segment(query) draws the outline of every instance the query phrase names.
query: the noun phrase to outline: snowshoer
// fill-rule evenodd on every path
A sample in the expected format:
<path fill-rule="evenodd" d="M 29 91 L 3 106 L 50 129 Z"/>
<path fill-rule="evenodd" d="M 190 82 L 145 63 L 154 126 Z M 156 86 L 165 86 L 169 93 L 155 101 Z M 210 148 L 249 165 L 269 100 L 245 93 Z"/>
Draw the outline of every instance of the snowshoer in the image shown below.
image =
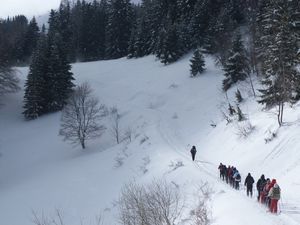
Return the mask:
<path fill-rule="evenodd" d="M 235 184 L 234 188 L 237 190 L 239 190 L 239 184 L 241 181 L 241 176 L 238 170 L 236 170 L 235 174 L 233 176 Z"/>
<path fill-rule="evenodd" d="M 223 174 L 224 170 L 223 167 L 225 166 L 221 163 L 220 162 L 218 169 L 220 173 L 220 179 L 222 179 Z"/>
<path fill-rule="evenodd" d="M 266 182 L 264 174 L 262 174 L 260 178 L 257 182 L 256 187 L 257 187 L 258 195 L 257 200 L 260 201 L 261 193 Z"/>
<path fill-rule="evenodd" d="M 279 195 L 281 195 L 281 191 L 279 186 L 276 182 L 273 187 L 270 190 L 268 196 L 269 197 L 271 202 L 270 205 L 270 209 L 271 213 L 277 213 L 278 207 L 278 202 L 281 196 Z"/>
<path fill-rule="evenodd" d="M 226 165 L 223 165 L 223 169 L 222 174 L 223 182 L 225 180 L 228 184 L 227 179 L 228 181 L 227 177 L 227 173 L 228 167 L 227 169 Z"/>
<path fill-rule="evenodd" d="M 195 160 L 195 156 L 197 151 L 195 146 L 192 146 L 192 149 L 190 150 L 192 157 L 193 162 Z"/>
<path fill-rule="evenodd" d="M 263 200 L 261 201 L 265 202 L 266 206 L 268 206 L 269 208 L 270 204 L 270 197 L 269 199 L 268 194 L 270 190 L 273 186 L 275 183 L 272 185 L 270 180 L 268 177 L 266 180 L 266 183 L 263 189 Z"/>
<path fill-rule="evenodd" d="M 247 195 L 248 197 L 250 193 L 251 198 L 253 194 L 253 183 L 255 182 L 253 178 L 249 172 L 245 180 L 244 185 L 246 186 L 247 190 Z"/>

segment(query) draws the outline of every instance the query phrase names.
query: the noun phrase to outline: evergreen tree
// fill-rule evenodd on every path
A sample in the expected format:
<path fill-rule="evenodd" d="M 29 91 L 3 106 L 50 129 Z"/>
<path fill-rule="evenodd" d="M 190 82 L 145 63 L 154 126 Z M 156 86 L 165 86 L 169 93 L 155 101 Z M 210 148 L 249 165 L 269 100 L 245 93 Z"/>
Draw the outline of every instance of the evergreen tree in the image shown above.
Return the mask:
<path fill-rule="evenodd" d="M 28 61 L 28 60 L 31 56 L 32 55 L 34 50 L 36 47 L 39 37 L 39 28 L 36 21 L 35 17 L 33 17 L 33 18 L 30 22 L 28 27 L 24 38 L 23 53 L 23 61 Z"/>
<path fill-rule="evenodd" d="M 237 111 L 238 121 L 242 121 L 246 118 L 245 117 L 241 110 L 239 106 L 237 106 Z"/>
<path fill-rule="evenodd" d="M 181 45 L 178 35 L 176 25 L 172 25 L 166 32 L 162 32 L 161 36 L 160 37 L 161 48 L 157 55 L 158 58 L 160 58 L 161 62 L 165 64 L 168 64 L 174 62 L 180 58 L 182 56 Z"/>
<path fill-rule="evenodd" d="M 190 67 L 191 67 L 190 72 L 191 72 L 191 76 L 194 77 L 204 72 L 205 68 L 204 69 L 205 63 L 204 58 L 200 50 L 201 49 L 197 49 L 194 53 L 193 58 L 189 61 L 191 62 Z"/>
<path fill-rule="evenodd" d="M 46 78 L 47 89 L 48 91 L 46 112 L 52 112 L 57 111 L 62 109 L 66 102 L 71 92 L 74 85 L 72 81 L 74 80 L 73 75 L 71 71 L 71 66 L 67 59 L 67 54 L 65 51 L 65 47 L 64 43 L 60 34 L 56 33 L 56 34 L 48 39 L 48 50 L 47 54 L 48 60 Z"/>
<path fill-rule="evenodd" d="M 131 4 L 129 0 L 110 0 L 110 9 L 106 34 L 107 36 L 107 50 L 106 48 L 107 57 L 113 59 L 123 57 L 127 55 L 128 48 L 128 44 L 130 39 L 132 23 L 133 23 L 133 13 Z"/>
<path fill-rule="evenodd" d="M 229 115 L 232 116 L 236 113 L 236 112 L 232 105 L 229 103 L 228 107 Z"/>
<path fill-rule="evenodd" d="M 140 57 L 151 54 L 151 31 L 149 13 L 148 15 L 150 8 L 151 10 L 151 0 L 143 0 L 141 4 L 141 14 L 140 18 L 137 19 L 137 23 L 134 27 L 132 31 L 132 34 L 130 42 L 130 51 L 129 53 L 131 57 Z"/>
<path fill-rule="evenodd" d="M 57 31 L 61 36 L 64 46 L 64 51 L 66 52 L 68 60 L 72 60 L 73 58 L 73 54 L 72 39 L 73 33 L 71 21 L 71 7 L 69 1 L 62 1 L 59 8 L 58 13 L 58 26 Z"/>
<path fill-rule="evenodd" d="M 23 113 L 26 119 L 34 119 L 45 113 L 46 105 L 47 103 L 45 97 L 48 90 L 44 88 L 46 88 L 45 77 L 44 77 L 47 72 L 47 60 L 46 56 L 47 42 L 45 35 L 42 34 L 39 40 L 36 48 L 33 54 L 32 61 L 30 65 L 29 72 L 25 85 L 24 106 L 24 111 Z"/>
<path fill-rule="evenodd" d="M 245 80 L 248 75 L 249 72 L 248 61 L 244 47 L 241 39 L 241 35 L 239 34 L 238 34 L 235 39 L 233 43 L 233 46 L 230 52 L 229 58 L 228 59 L 224 66 L 225 75 L 224 73 L 225 78 L 223 81 L 223 91 L 227 91 L 231 86 L 239 81 Z"/>
<path fill-rule="evenodd" d="M 278 105 L 278 122 L 281 126 L 283 119 L 283 114 L 284 104 L 291 101 L 296 94 L 300 83 L 299 78 L 299 71 L 296 69 L 299 64 L 297 41 L 297 35 L 294 31 L 294 21 L 292 16 L 294 10 L 291 4 L 293 2 L 286 0 L 281 0 L 273 2 L 269 5 L 264 16 L 262 27 L 266 35 L 262 36 L 266 47 L 263 57 L 265 59 L 264 68 L 266 75 L 262 81 L 265 88 L 259 90 L 262 94 L 259 103 L 266 104 L 266 106 L 271 106 Z M 266 31 L 270 31 L 269 35 Z"/>
<path fill-rule="evenodd" d="M 240 103 L 243 101 L 243 98 L 239 89 L 238 88 L 235 94 L 237 102 Z"/>

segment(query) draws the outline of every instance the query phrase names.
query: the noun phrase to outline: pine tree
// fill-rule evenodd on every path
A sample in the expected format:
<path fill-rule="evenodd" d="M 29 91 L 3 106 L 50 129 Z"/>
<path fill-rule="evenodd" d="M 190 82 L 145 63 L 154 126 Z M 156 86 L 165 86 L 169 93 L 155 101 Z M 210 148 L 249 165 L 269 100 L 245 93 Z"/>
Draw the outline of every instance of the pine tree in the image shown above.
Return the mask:
<path fill-rule="evenodd" d="M 176 25 L 173 25 L 168 31 L 166 36 L 163 40 L 163 44 L 161 53 L 160 58 L 162 63 L 167 64 L 177 61 L 182 55 L 181 46 L 181 44 L 178 36 L 177 29 Z"/>
<path fill-rule="evenodd" d="M 64 43 L 60 34 L 56 33 L 53 37 L 49 37 L 48 44 L 49 45 L 48 50 L 48 65 L 46 77 L 47 88 L 49 92 L 47 96 L 47 109 L 46 107 L 47 112 L 52 112 L 57 111 L 62 109 L 66 102 L 71 92 L 74 85 L 72 81 L 74 80 L 73 75 L 71 71 L 71 66 L 67 59 L 67 54 L 65 51 L 65 47 Z"/>
<path fill-rule="evenodd" d="M 65 1 L 67 0 L 61 2 L 58 12 L 58 28 L 57 32 L 61 35 L 64 46 L 64 51 L 66 52 L 68 60 L 72 60 L 73 58 L 73 54 L 72 39 L 73 33 L 71 21 L 71 7 L 69 1 Z"/>
<path fill-rule="evenodd" d="M 225 72 L 224 76 L 226 77 L 223 81 L 223 91 L 227 91 L 231 86 L 239 81 L 241 81 L 245 80 L 248 75 L 249 72 L 248 61 L 244 47 L 241 39 L 241 35 L 239 34 L 238 34 L 235 39 L 233 43 L 233 46 L 230 52 L 229 58 L 228 59 L 224 66 L 224 70 Z"/>
<path fill-rule="evenodd" d="M 151 29 L 150 25 L 149 12 L 151 8 L 151 1 L 149 0 L 143 0 L 141 4 L 141 13 L 140 11 L 141 16 L 137 19 L 137 22 L 132 30 L 132 33 L 130 41 L 129 52 L 130 56 L 128 57 L 142 57 L 151 53 Z"/>
<path fill-rule="evenodd" d="M 194 53 L 193 58 L 190 60 L 191 64 L 190 63 L 191 70 L 190 68 L 191 76 L 193 77 L 197 76 L 199 74 L 203 73 L 205 69 L 205 63 L 204 58 L 200 50 L 201 49 L 197 49 Z"/>
<path fill-rule="evenodd" d="M 36 21 L 35 17 L 33 17 L 29 24 L 24 38 L 25 38 L 24 42 L 23 51 L 23 61 L 28 61 L 31 56 L 32 55 L 34 50 L 36 47 L 39 37 L 39 28 Z"/>
<path fill-rule="evenodd" d="M 283 114 L 284 104 L 291 101 L 297 92 L 299 85 L 299 71 L 296 69 L 299 64 L 297 41 L 297 34 L 293 31 L 294 21 L 292 17 L 294 9 L 291 4 L 293 2 L 286 0 L 281 0 L 273 2 L 269 5 L 264 18 L 262 26 L 266 35 L 262 36 L 263 39 L 266 46 L 263 58 L 266 60 L 264 64 L 265 77 L 262 82 L 265 88 L 258 91 L 262 93 L 259 103 L 266 104 L 268 107 L 276 105 L 278 106 L 278 124 L 281 125 L 283 121 Z"/>
<path fill-rule="evenodd" d="M 238 121 L 242 121 L 246 118 L 245 117 L 241 110 L 239 106 L 237 106 L 237 111 Z"/>
<path fill-rule="evenodd" d="M 132 6 L 129 0 L 110 0 L 110 9 L 107 29 L 106 33 L 107 37 L 107 47 L 106 52 L 108 58 L 114 59 L 126 56 L 128 52 L 128 44 L 130 39 L 132 23 L 133 23 L 133 15 Z"/>
<path fill-rule="evenodd" d="M 240 103 L 243 101 L 243 98 L 239 89 L 238 88 L 235 94 L 237 102 Z"/>
<path fill-rule="evenodd" d="M 24 111 L 23 113 L 26 119 L 34 119 L 45 113 L 46 107 L 46 101 L 45 97 L 48 90 L 45 89 L 46 85 L 45 81 L 45 77 L 44 77 L 47 72 L 47 60 L 46 56 L 47 42 L 45 35 L 41 35 L 38 42 L 37 47 L 33 54 L 32 61 L 30 65 L 29 72 L 25 85 L 24 106 Z"/>
<path fill-rule="evenodd" d="M 232 105 L 229 103 L 228 107 L 229 115 L 232 116 L 236 113 L 236 112 Z"/>

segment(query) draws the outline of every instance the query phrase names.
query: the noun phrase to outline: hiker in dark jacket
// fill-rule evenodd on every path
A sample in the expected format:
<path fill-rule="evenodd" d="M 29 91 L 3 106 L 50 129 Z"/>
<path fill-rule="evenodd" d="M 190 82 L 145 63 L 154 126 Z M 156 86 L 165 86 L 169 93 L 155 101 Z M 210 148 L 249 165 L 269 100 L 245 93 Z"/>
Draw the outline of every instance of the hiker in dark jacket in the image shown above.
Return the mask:
<path fill-rule="evenodd" d="M 247 195 L 248 197 L 250 193 L 251 198 L 253 194 L 253 185 L 255 181 L 254 180 L 250 173 L 249 172 L 245 180 L 244 185 L 246 186 L 247 190 Z"/>
<path fill-rule="evenodd" d="M 221 162 L 218 167 L 218 168 L 220 175 L 220 180 L 222 177 L 223 164 Z"/>
<path fill-rule="evenodd" d="M 260 179 L 258 180 L 256 185 L 258 193 L 258 201 L 260 201 L 261 192 L 262 192 L 264 187 L 266 183 L 265 176 L 262 174 Z"/>
<path fill-rule="evenodd" d="M 191 150 L 190 150 L 192 157 L 193 162 L 195 160 L 195 156 L 197 151 L 196 152 L 196 147 L 194 146 L 193 145 Z"/>

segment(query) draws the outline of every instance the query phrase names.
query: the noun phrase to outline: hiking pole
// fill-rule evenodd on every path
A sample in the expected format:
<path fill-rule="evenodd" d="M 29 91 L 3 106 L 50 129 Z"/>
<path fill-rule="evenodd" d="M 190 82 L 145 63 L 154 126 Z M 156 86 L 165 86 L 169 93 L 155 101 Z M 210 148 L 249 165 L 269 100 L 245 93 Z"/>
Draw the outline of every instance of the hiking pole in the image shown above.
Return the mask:
<path fill-rule="evenodd" d="M 281 194 L 280 199 L 278 206 L 280 206 L 278 211 L 280 215 L 280 212 L 281 214 L 283 207 L 283 203 L 282 196 Z"/>

